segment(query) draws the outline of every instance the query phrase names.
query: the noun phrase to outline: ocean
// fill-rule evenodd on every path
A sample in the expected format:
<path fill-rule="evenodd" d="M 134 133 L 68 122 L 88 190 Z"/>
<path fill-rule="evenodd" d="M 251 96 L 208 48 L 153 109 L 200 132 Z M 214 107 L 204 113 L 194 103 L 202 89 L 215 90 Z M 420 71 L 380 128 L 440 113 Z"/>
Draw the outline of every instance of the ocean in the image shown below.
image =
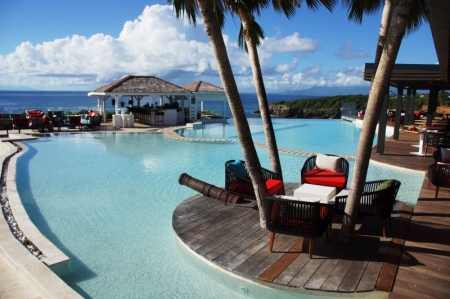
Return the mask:
<path fill-rule="evenodd" d="M 72 91 L 0 91 L 0 114 L 10 114 L 23 113 L 27 110 L 31 110 L 38 109 L 43 111 L 52 110 L 57 111 L 72 112 L 91 109 L 97 110 L 97 98 L 87 96 L 88 92 Z M 253 112 L 259 109 L 256 94 L 250 93 L 241 93 L 241 98 L 247 117 L 260 117 Z M 294 95 L 276 94 L 267 94 L 269 103 L 281 100 L 289 101 L 302 98 Z M 204 102 L 204 109 L 220 113 L 222 113 L 223 108 L 221 103 L 209 102 Z M 106 110 L 113 112 L 114 108 L 111 103 L 111 99 L 107 99 Z M 233 118 L 227 105 L 226 117 Z M 146 102 L 144 98 L 141 104 Z M 128 100 L 124 99 L 125 103 Z"/>

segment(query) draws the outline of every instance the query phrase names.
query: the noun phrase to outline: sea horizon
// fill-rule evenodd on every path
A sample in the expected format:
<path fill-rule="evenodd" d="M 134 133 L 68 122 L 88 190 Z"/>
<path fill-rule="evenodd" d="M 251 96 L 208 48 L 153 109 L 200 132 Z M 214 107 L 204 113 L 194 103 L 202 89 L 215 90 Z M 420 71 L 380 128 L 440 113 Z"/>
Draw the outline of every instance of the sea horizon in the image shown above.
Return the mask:
<path fill-rule="evenodd" d="M 70 112 L 93 109 L 97 111 L 97 96 L 89 97 L 88 92 L 80 91 L 42 91 L 0 90 L 0 114 L 10 114 L 25 113 L 26 110 L 40 110 L 45 111 L 49 110 L 58 111 Z M 247 117 L 259 117 L 259 115 L 253 113 L 259 109 L 256 93 L 240 93 L 241 98 Z M 267 93 L 269 103 L 282 100 L 290 101 L 304 98 L 303 97 L 290 94 L 271 93 Z M 222 114 L 223 112 L 223 106 L 221 102 L 206 102 L 204 104 L 204 109 Z M 106 110 L 110 112 L 114 112 L 114 108 L 111 103 L 111 99 L 107 99 Z M 227 105 L 224 117 L 233 118 L 228 105 Z"/>

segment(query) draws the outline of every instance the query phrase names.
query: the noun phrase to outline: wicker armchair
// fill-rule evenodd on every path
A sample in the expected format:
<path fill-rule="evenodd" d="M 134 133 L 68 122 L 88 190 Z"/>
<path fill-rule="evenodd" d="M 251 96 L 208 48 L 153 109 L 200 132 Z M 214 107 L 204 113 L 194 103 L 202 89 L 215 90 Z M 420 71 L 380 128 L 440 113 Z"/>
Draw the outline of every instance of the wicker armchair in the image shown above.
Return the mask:
<path fill-rule="evenodd" d="M 428 168 L 428 178 L 429 180 L 428 185 L 428 189 L 430 189 L 430 183 L 436 186 L 435 198 L 437 198 L 440 186 L 441 187 L 449 188 L 450 186 L 450 164 L 443 163 L 439 162 L 437 162 L 437 163 L 429 165 Z"/>
<path fill-rule="evenodd" d="M 251 198 L 255 198 L 253 187 L 250 177 L 248 175 L 247 169 L 244 161 L 236 160 L 230 160 L 225 163 L 225 189 L 230 192 L 239 194 L 244 197 Z M 267 169 L 262 168 L 263 176 L 266 181 L 266 185 L 268 194 L 269 195 L 277 194 L 283 187 L 283 183 L 279 175 Z M 240 170 L 237 170 L 236 164 L 240 164 L 239 166 Z"/>
<path fill-rule="evenodd" d="M 360 200 L 360 205 L 358 215 L 359 217 L 372 218 L 381 220 L 383 237 L 386 237 L 386 220 L 391 220 L 391 212 L 396 201 L 396 197 L 401 184 L 401 182 L 397 180 L 378 180 L 376 181 L 372 181 L 366 182 Z M 335 197 L 335 211 L 339 214 L 344 212 L 348 195 Z"/>
<path fill-rule="evenodd" d="M 336 187 L 338 189 L 345 189 L 347 184 L 349 172 L 349 165 L 348 161 L 344 157 L 340 157 L 339 167 L 337 172 L 323 171 L 316 168 L 316 164 L 317 154 L 308 158 L 305 162 L 301 170 L 301 184 L 308 183 L 313 184 Z M 337 157 L 339 156 L 327 154 L 329 156 Z"/>
<path fill-rule="evenodd" d="M 328 238 L 328 228 L 331 224 L 333 215 L 333 206 L 316 202 L 304 202 L 297 200 L 286 199 L 280 198 L 268 197 L 266 203 L 266 208 L 265 212 L 266 218 L 266 229 L 270 231 L 269 251 L 272 252 L 273 245 L 274 241 L 275 233 L 279 233 L 304 237 L 309 239 L 309 258 L 311 258 L 314 244 L 314 239 L 320 237 L 325 232 Z"/>
<path fill-rule="evenodd" d="M 429 148 L 431 148 L 433 154 L 437 151 L 442 147 L 450 147 L 450 136 L 442 135 L 444 134 L 431 133 L 427 133 L 425 136 L 424 153 L 424 157 L 426 156 Z"/>

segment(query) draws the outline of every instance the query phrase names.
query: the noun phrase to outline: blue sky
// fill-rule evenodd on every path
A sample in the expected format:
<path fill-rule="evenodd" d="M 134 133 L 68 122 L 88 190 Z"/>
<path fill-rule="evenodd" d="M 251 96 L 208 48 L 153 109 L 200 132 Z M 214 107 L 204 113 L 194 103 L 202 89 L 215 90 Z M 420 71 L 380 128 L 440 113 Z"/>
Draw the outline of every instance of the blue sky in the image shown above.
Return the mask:
<path fill-rule="evenodd" d="M 172 7 L 165 1 L 120 1 L 92 0 L 64 1 L 48 0 L 32 1 L 0 1 L 0 90 L 70 90 L 89 91 L 127 75 L 153 75 L 180 85 L 199 80 L 222 86 L 210 45 L 200 18 L 196 27 L 190 26 L 187 20 L 176 19 Z M 267 91 L 274 92 L 305 89 L 315 86 L 354 86 L 369 85 L 362 79 L 365 62 L 373 62 L 382 11 L 375 15 L 365 17 L 361 25 L 347 20 L 347 10 L 339 3 L 332 13 L 322 7 L 317 11 L 310 11 L 304 3 L 294 17 L 288 20 L 282 15 L 267 9 L 257 21 L 264 28 L 266 38 L 258 50 Z M 254 92 L 253 81 L 247 55 L 237 45 L 239 19 L 228 16 L 223 33 L 235 77 L 241 92 Z M 396 63 L 436 64 L 437 59 L 429 25 L 425 23 L 420 30 L 404 38 Z"/>

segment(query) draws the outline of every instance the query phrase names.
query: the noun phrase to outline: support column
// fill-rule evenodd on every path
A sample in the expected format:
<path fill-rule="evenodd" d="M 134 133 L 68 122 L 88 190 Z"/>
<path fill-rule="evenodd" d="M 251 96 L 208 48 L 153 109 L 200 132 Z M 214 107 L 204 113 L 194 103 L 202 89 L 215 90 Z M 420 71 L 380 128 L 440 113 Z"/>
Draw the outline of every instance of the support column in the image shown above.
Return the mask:
<path fill-rule="evenodd" d="M 399 138 L 399 133 L 401 118 L 402 103 L 403 97 L 403 87 L 398 87 L 397 92 L 396 112 L 395 115 L 396 115 L 395 119 L 394 132 L 393 136 L 394 140 L 398 140 Z"/>
<path fill-rule="evenodd" d="M 407 91 L 405 105 L 405 112 L 404 125 L 408 125 L 412 124 L 414 117 L 414 112 L 415 111 L 411 110 L 411 88 L 407 88 Z"/>
<path fill-rule="evenodd" d="M 378 125 L 377 152 L 379 154 L 384 154 L 385 142 L 387 119 L 387 111 L 389 95 L 389 91 L 385 96 L 383 103 L 381 112 Z"/>
<path fill-rule="evenodd" d="M 414 112 L 416 108 L 416 89 L 412 89 L 411 95 L 410 108 L 413 114 L 413 117 L 411 121 L 410 125 L 414 124 L 415 118 Z"/>
<path fill-rule="evenodd" d="M 427 117 L 426 124 L 427 126 L 431 126 L 432 125 L 432 121 L 436 115 L 437 105 L 438 99 L 438 95 L 439 89 L 437 88 L 431 88 L 429 93 L 428 106 Z"/>

